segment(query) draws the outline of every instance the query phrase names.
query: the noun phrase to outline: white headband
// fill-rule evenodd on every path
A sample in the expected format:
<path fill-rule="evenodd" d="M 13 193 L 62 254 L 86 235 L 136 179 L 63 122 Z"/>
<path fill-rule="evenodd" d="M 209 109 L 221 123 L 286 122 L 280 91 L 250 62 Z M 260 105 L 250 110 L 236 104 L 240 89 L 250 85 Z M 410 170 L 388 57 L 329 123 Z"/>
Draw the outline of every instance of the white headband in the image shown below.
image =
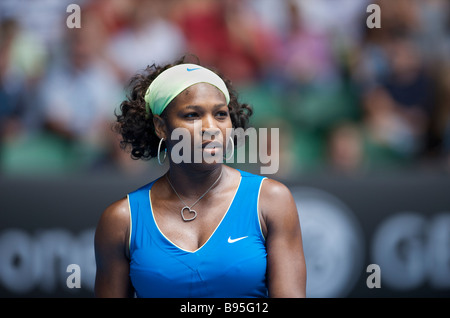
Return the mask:
<path fill-rule="evenodd" d="M 156 77 L 147 90 L 145 95 L 146 107 L 147 112 L 151 110 L 153 114 L 160 115 L 171 101 L 179 94 L 186 89 L 191 86 L 198 83 L 208 83 L 218 88 L 225 95 L 227 106 L 230 100 L 230 99 L 228 90 L 224 82 L 217 74 L 206 68 L 195 64 L 181 64 L 172 67 L 166 70 Z"/>

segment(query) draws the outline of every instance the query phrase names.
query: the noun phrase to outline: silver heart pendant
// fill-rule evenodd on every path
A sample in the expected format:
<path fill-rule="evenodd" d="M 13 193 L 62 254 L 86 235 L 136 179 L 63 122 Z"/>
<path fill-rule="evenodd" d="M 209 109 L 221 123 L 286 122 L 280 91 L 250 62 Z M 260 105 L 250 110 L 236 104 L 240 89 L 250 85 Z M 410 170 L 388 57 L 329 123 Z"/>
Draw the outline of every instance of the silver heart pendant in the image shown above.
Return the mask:
<path fill-rule="evenodd" d="M 181 215 L 182 219 L 186 222 L 194 220 L 197 216 L 197 212 L 189 207 L 188 206 L 184 206 L 181 210 Z M 186 211 L 187 209 L 189 214 L 193 213 L 193 216 L 190 218 L 186 218 L 184 214 L 185 209 Z"/>

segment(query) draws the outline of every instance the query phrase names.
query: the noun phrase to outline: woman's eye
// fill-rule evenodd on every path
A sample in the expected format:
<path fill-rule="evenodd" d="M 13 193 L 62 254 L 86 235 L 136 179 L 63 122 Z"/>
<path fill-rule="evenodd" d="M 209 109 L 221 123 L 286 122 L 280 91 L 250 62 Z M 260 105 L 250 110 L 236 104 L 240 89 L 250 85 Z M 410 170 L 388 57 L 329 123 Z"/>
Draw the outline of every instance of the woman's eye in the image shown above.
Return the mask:
<path fill-rule="evenodd" d="M 216 114 L 220 117 L 227 117 L 228 116 L 228 112 L 224 111 L 220 111 L 222 112 L 219 112 Z"/>
<path fill-rule="evenodd" d="M 196 113 L 189 113 L 184 116 L 186 118 L 193 118 L 198 117 L 198 114 Z"/>

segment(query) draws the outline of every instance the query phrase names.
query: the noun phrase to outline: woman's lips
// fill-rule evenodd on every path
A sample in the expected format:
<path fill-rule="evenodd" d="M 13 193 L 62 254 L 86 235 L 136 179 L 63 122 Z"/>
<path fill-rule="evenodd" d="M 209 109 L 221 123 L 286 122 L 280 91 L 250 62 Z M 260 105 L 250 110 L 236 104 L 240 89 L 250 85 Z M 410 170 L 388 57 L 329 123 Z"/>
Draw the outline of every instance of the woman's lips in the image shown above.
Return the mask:
<path fill-rule="evenodd" d="M 203 142 L 202 144 L 202 148 L 207 150 L 211 150 L 220 149 L 222 148 L 222 144 L 220 142 L 214 141 L 210 141 L 208 142 Z"/>

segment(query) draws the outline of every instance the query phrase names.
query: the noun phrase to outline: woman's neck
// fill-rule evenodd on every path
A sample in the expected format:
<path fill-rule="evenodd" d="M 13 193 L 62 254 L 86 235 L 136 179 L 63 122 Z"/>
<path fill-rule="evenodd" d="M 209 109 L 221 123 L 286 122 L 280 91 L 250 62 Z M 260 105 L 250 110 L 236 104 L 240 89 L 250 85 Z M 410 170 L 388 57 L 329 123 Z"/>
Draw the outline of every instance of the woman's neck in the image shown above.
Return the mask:
<path fill-rule="evenodd" d="M 201 195 L 216 182 L 222 173 L 221 179 L 223 179 L 223 164 L 218 164 L 212 169 L 203 170 L 184 167 L 178 164 L 171 164 L 167 176 L 179 195 L 186 197 L 197 197 Z M 221 180 L 220 180 L 209 190 L 211 191 L 219 185 Z"/>

